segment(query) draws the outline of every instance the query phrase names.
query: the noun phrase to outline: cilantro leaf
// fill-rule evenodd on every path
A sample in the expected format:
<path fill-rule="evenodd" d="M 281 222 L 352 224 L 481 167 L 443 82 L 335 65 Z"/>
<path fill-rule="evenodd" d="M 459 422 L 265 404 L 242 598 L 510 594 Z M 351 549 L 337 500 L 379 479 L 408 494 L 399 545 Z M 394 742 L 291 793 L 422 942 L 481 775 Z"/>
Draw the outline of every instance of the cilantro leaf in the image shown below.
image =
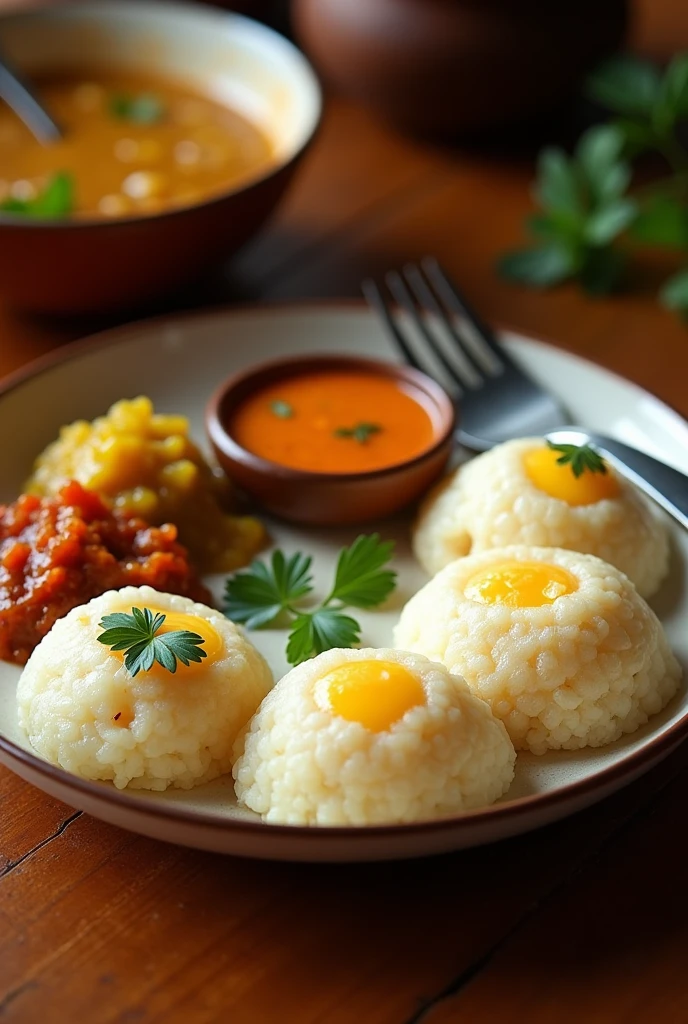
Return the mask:
<path fill-rule="evenodd" d="M 394 542 L 381 542 L 378 534 L 359 536 L 352 544 L 339 552 L 333 587 L 327 598 L 318 606 L 312 609 L 298 607 L 298 602 L 312 591 L 311 558 L 298 553 L 287 560 L 281 551 L 274 552 L 269 566 L 257 560 L 246 570 L 235 574 L 227 581 L 225 611 L 230 618 L 251 628 L 260 628 L 271 624 L 281 614 L 291 621 L 287 644 L 287 657 L 290 664 L 295 664 L 333 647 L 350 647 L 359 642 L 360 626 L 356 620 L 342 613 L 344 607 L 372 608 L 384 601 L 396 586 L 396 573 L 385 567 L 393 555 Z"/>
<path fill-rule="evenodd" d="M 538 178 L 534 194 L 542 211 L 530 220 L 531 231 L 541 243 L 536 247 L 505 254 L 498 264 L 499 272 L 508 279 L 537 287 L 549 287 L 576 276 L 590 294 L 601 294 L 610 290 L 619 283 L 625 264 L 623 254 L 612 245 L 622 233 L 631 228 L 638 215 L 638 203 L 624 194 L 630 183 L 630 169 L 621 156 L 624 143 L 623 134 L 614 126 L 596 126 L 584 133 L 570 158 L 560 149 L 544 149 L 538 164 Z"/>
<path fill-rule="evenodd" d="M 142 93 L 137 95 L 115 94 L 110 98 L 109 109 L 111 116 L 120 120 L 124 120 L 139 124 L 152 124 L 160 122 L 165 117 L 165 107 L 159 97 L 151 93 Z"/>
<path fill-rule="evenodd" d="M 632 238 L 651 246 L 663 246 L 676 249 L 688 249 L 688 209 L 677 198 L 659 193 L 648 197 L 640 207 L 639 214 L 632 227 Z"/>
<path fill-rule="evenodd" d="M 661 81 L 658 71 L 651 63 L 631 56 L 618 56 L 608 60 L 589 76 L 586 90 L 589 96 L 614 112 L 633 115 L 650 115 L 660 93 Z"/>
<path fill-rule="evenodd" d="M 289 403 L 283 400 L 277 399 L 270 403 L 271 412 L 277 417 L 281 419 L 288 419 L 294 417 L 294 409 Z"/>
<path fill-rule="evenodd" d="M 662 79 L 652 112 L 652 123 L 656 130 L 661 134 L 672 128 L 677 121 L 688 114 L 688 54 L 679 54 L 672 59 Z"/>
<path fill-rule="evenodd" d="M 345 438 L 352 438 L 360 444 L 365 444 L 369 439 L 373 435 L 381 432 L 383 428 L 379 424 L 362 421 L 358 423 L 352 428 L 344 427 L 337 428 L 333 431 L 334 437 Z"/>
<path fill-rule="evenodd" d="M 199 663 L 208 653 L 200 648 L 205 639 L 198 634 L 187 630 L 172 631 L 162 634 L 157 633 L 167 619 L 164 613 L 153 613 L 150 609 L 133 607 L 130 613 L 113 613 L 104 616 L 99 624 L 104 631 L 97 637 L 98 641 L 116 651 L 125 651 L 124 663 L 133 678 L 141 671 L 149 671 L 156 662 L 172 673 L 176 673 L 178 660 L 187 667 L 191 662 Z"/>
<path fill-rule="evenodd" d="M 361 608 L 369 608 L 381 604 L 393 590 L 396 584 L 396 572 L 382 568 L 391 560 L 394 549 L 394 542 L 381 542 L 378 533 L 370 535 L 360 535 L 350 547 L 342 549 L 338 558 L 333 589 L 326 603 L 336 600 L 345 605 Z"/>
<path fill-rule="evenodd" d="M 71 174 L 64 172 L 58 172 L 50 178 L 44 190 L 33 198 L 24 200 L 11 197 L 0 202 L 0 211 L 19 214 L 38 219 L 57 219 L 68 215 L 73 211 L 75 203 L 74 196 L 74 180 Z"/>
<path fill-rule="evenodd" d="M 660 300 L 664 306 L 670 309 L 675 310 L 685 317 L 688 317 L 688 268 L 685 268 L 669 278 L 669 279 L 664 285 L 660 293 Z"/>
<path fill-rule="evenodd" d="M 591 245 L 601 246 L 610 242 L 631 225 L 637 214 L 638 208 L 636 203 L 629 199 L 617 199 L 603 206 L 590 215 L 585 226 L 585 238 Z"/>
<path fill-rule="evenodd" d="M 582 209 L 583 197 L 579 181 L 572 163 L 561 148 L 549 147 L 542 151 L 538 160 L 538 175 L 535 187 L 535 197 L 543 208 L 561 210 L 577 215 Z"/>
<path fill-rule="evenodd" d="M 604 62 L 586 81 L 587 95 L 607 107 L 614 116 L 612 123 L 593 126 L 581 135 L 571 157 L 559 147 L 545 147 L 539 156 L 533 193 L 538 209 L 528 222 L 533 245 L 504 255 L 497 266 L 506 279 L 542 289 L 574 278 L 590 296 L 603 295 L 621 286 L 625 275 L 630 245 L 636 244 L 688 251 L 688 150 L 681 130 L 688 119 L 688 53 L 677 53 L 663 72 L 649 62 L 630 56 L 617 56 Z M 660 154 L 671 172 L 660 182 L 642 182 L 635 196 L 628 194 L 633 181 L 630 160 L 647 150 Z M 688 321 L 688 267 L 666 281 L 658 297 L 665 307 L 676 310 Z"/>
<path fill-rule="evenodd" d="M 294 621 L 288 640 L 287 649 L 287 659 L 289 664 L 296 665 L 316 655 L 333 648 L 350 648 L 360 641 L 360 625 L 355 619 L 343 614 L 337 609 L 323 607 L 311 613 L 300 613 Z"/>
<path fill-rule="evenodd" d="M 563 245 L 556 243 L 552 243 L 535 248 L 514 251 L 503 255 L 498 264 L 498 271 L 504 278 L 520 283 L 543 287 L 549 287 L 560 283 L 569 277 L 574 272 L 575 264 L 572 252 Z"/>
<path fill-rule="evenodd" d="M 561 453 L 556 462 L 562 465 L 570 465 L 573 473 L 576 478 L 580 477 L 585 471 L 607 474 L 607 467 L 601 455 L 589 445 L 558 444 L 548 440 L 547 444 L 550 449 Z"/>
<path fill-rule="evenodd" d="M 575 149 L 575 161 L 589 197 L 589 206 L 594 208 L 620 199 L 628 188 L 631 178 L 630 166 L 623 159 L 625 137 L 618 125 L 601 125 L 592 127 L 582 135 Z"/>
<path fill-rule="evenodd" d="M 312 578 L 310 572 L 312 559 L 297 552 L 287 560 L 280 550 L 273 552 L 270 567 L 256 559 L 247 570 L 234 574 L 226 582 L 224 611 L 229 618 L 250 628 L 257 628 L 268 625 L 293 603 L 312 591 Z"/>

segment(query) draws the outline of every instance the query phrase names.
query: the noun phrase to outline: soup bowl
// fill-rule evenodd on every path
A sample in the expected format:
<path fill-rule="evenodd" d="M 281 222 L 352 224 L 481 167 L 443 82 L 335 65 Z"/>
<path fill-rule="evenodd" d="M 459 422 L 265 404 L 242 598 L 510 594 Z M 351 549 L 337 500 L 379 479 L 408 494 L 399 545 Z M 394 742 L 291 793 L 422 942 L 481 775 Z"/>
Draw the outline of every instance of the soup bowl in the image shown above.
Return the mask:
<path fill-rule="evenodd" d="M 257 231 L 281 198 L 318 125 L 321 112 L 321 94 L 317 79 L 306 59 L 290 42 L 264 25 L 243 16 L 198 4 L 119 0 L 103 0 L 33 9 L 0 16 L 0 50 L 24 76 L 89 74 L 118 75 L 172 82 L 234 109 L 264 133 L 272 146 L 273 161 L 243 183 L 188 206 L 163 207 L 160 212 L 108 218 L 82 215 L 49 221 L 0 211 L 0 296 L 13 305 L 41 312 L 70 314 L 140 308 L 180 289 L 235 252 Z"/>
<path fill-rule="evenodd" d="M 220 384 L 206 406 L 206 430 L 217 460 L 228 476 L 269 511 L 283 519 L 306 524 L 337 525 L 360 523 L 386 517 L 415 501 L 441 475 L 452 452 L 457 413 L 455 405 L 438 383 L 412 367 L 354 356 L 310 355 L 276 359 L 234 374 Z M 332 460 L 330 471 L 318 471 L 278 462 L 257 453 L 238 438 L 237 413 L 254 396 L 261 397 L 276 385 L 279 390 L 292 381 L 316 375 L 319 388 L 324 375 L 333 378 L 352 374 L 395 386 L 425 410 L 432 428 L 427 443 L 390 463 L 359 471 L 337 471 Z M 294 408 L 293 415 L 284 402 L 270 402 L 271 407 L 278 406 L 271 430 L 286 437 L 288 445 L 301 445 L 303 441 L 288 438 L 289 425 L 306 412 Z M 314 418 L 327 417 L 327 394 L 323 389 Z M 335 436 L 343 432 L 321 423 L 314 425 Z M 349 437 L 343 443 L 357 445 L 356 438 Z M 343 395 L 347 396 L 347 384 L 342 383 Z M 382 410 L 381 406 L 372 412 L 377 416 Z"/>

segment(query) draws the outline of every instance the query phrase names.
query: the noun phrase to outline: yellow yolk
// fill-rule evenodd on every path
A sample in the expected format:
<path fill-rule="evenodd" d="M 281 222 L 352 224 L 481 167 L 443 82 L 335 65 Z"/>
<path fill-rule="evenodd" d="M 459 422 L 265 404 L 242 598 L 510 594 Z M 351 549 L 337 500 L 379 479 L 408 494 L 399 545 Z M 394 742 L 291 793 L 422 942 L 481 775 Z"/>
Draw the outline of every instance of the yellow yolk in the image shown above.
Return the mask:
<path fill-rule="evenodd" d="M 155 607 L 150 607 L 152 614 L 161 613 L 165 615 L 165 621 L 155 635 L 160 635 L 175 631 L 189 631 L 201 636 L 204 642 L 200 649 L 206 653 L 206 657 L 199 662 L 192 662 L 187 666 L 178 661 L 177 666 L 177 673 L 187 674 L 201 670 L 221 656 L 223 650 L 224 642 L 217 630 L 203 617 L 182 613 L 171 612 Z M 170 672 L 156 661 L 147 674 L 169 677 Z M 112 653 L 123 658 L 125 652 L 117 651 Z M 130 613 L 130 607 L 125 610 Z"/>
<path fill-rule="evenodd" d="M 603 473 L 586 470 L 579 476 L 575 476 L 570 464 L 560 464 L 556 461 L 562 454 L 550 448 L 543 447 L 534 449 L 525 454 L 523 462 L 526 474 L 533 485 L 551 497 L 561 500 L 572 506 L 588 505 L 602 500 L 618 497 L 619 487 L 616 477 L 610 472 Z"/>
<path fill-rule="evenodd" d="M 571 573 L 560 567 L 546 563 L 513 561 L 494 565 L 476 572 L 467 582 L 464 588 L 464 595 L 472 601 L 484 604 L 503 604 L 513 608 L 537 607 L 554 602 L 558 597 L 575 592 L 578 588 L 578 581 Z"/>
<path fill-rule="evenodd" d="M 403 666 L 395 662 L 376 660 L 348 662 L 333 670 L 318 682 L 316 692 L 316 701 L 321 708 L 352 722 L 357 722 L 374 733 L 387 730 L 411 708 L 425 704 L 425 692 L 419 680 Z"/>

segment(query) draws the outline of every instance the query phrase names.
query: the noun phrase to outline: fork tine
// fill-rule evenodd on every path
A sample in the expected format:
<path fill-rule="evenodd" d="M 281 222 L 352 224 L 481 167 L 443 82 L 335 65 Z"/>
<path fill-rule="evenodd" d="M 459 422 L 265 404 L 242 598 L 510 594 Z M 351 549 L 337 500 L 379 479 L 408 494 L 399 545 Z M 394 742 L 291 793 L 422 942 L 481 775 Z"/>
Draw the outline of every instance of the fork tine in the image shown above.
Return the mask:
<path fill-rule="evenodd" d="M 389 289 L 394 299 L 412 319 L 417 329 L 423 336 L 429 349 L 437 359 L 440 365 L 460 394 L 464 393 L 466 386 L 465 381 L 461 378 L 457 369 L 451 364 L 442 351 L 420 314 L 413 298 L 400 274 L 396 271 L 392 271 L 384 276 Z"/>
<path fill-rule="evenodd" d="M 450 280 L 435 257 L 424 257 L 421 261 L 421 266 L 427 277 L 449 311 L 463 317 L 472 327 L 476 335 L 487 348 L 493 357 L 503 366 L 515 367 L 514 363 L 499 342 L 491 329 L 473 309 L 464 297 Z"/>
<path fill-rule="evenodd" d="M 419 371 L 425 372 L 396 323 L 392 314 L 387 305 L 380 289 L 374 280 L 368 278 L 362 282 L 361 287 L 364 296 L 369 304 L 383 320 L 388 328 L 393 339 L 397 345 L 404 360 Z"/>
<path fill-rule="evenodd" d="M 438 300 L 418 266 L 414 264 L 407 264 L 404 268 L 404 275 L 420 306 L 430 311 L 440 322 L 451 339 L 455 349 L 460 355 L 473 379 L 470 383 L 474 388 L 480 386 L 486 374 L 485 368 L 480 365 L 467 347 L 464 340 L 445 309 Z M 438 340 L 433 338 L 433 345 L 437 355 L 441 357 L 441 351 Z"/>

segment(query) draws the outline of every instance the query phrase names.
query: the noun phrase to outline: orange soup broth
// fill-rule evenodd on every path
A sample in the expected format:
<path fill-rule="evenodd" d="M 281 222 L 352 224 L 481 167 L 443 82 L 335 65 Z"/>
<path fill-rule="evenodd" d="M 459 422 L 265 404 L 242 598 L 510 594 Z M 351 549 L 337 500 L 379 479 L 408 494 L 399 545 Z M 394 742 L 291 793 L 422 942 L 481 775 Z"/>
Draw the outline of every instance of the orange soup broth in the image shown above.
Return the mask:
<path fill-rule="evenodd" d="M 271 462 L 304 471 L 347 474 L 372 471 L 406 462 L 429 449 L 437 436 L 437 427 L 423 394 L 410 386 L 385 377 L 363 372 L 322 371 L 291 377 L 257 390 L 241 403 L 230 418 L 229 432 L 243 448 Z M 337 434 L 341 430 L 352 430 L 360 424 L 378 427 L 363 440 Z M 276 403 L 283 415 L 275 413 Z"/>
<path fill-rule="evenodd" d="M 74 181 L 75 206 L 72 216 L 128 216 L 196 203 L 262 174 L 274 161 L 273 144 L 261 130 L 235 111 L 176 82 L 127 76 L 110 77 L 81 75 L 38 78 L 36 90 L 63 129 L 65 137 L 48 145 L 41 145 L 5 103 L 0 102 L 0 201 L 10 197 L 31 199 L 31 192 L 40 192 L 55 173 L 68 173 Z M 147 124 L 114 114 L 118 100 L 152 96 L 161 110 L 158 118 Z"/>

